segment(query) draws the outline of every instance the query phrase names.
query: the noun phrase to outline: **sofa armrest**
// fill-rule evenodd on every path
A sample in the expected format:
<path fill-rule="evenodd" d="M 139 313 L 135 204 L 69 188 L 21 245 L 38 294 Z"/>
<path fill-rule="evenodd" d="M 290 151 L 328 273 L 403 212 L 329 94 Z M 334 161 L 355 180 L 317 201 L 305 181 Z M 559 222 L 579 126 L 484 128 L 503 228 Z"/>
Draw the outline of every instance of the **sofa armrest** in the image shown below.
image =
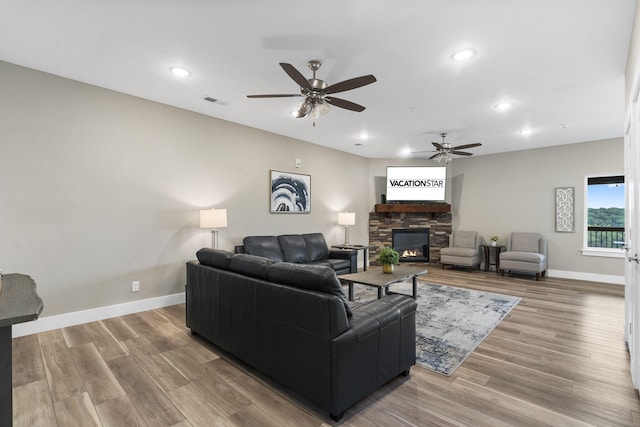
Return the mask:
<path fill-rule="evenodd" d="M 544 259 L 545 271 L 548 267 L 548 242 L 546 238 L 542 237 L 539 242 L 540 252 L 544 257 Z"/>
<path fill-rule="evenodd" d="M 350 328 L 342 334 L 334 339 L 333 346 L 332 392 L 335 397 L 332 404 L 333 413 L 339 413 L 381 385 L 398 375 L 409 370 L 416 360 L 415 332 L 415 314 L 418 302 L 406 295 L 395 294 L 389 295 L 365 305 L 355 308 L 350 319 Z"/>
<path fill-rule="evenodd" d="M 355 255 L 357 255 L 357 251 L 348 249 L 343 250 L 339 249 L 330 249 L 329 252 L 328 258 L 339 259 L 348 259 Z"/>
<path fill-rule="evenodd" d="M 357 250 L 353 249 L 347 249 L 343 250 L 339 249 L 330 249 L 328 258 L 333 259 L 349 259 L 351 264 L 350 269 L 350 273 L 357 273 Z"/>

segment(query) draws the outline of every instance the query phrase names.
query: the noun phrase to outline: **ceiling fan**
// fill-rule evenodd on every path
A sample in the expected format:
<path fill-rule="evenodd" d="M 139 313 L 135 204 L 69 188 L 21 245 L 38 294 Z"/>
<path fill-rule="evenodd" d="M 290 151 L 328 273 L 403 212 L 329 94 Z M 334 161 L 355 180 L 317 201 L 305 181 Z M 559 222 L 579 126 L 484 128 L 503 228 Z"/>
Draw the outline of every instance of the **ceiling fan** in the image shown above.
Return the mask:
<path fill-rule="evenodd" d="M 330 110 L 330 105 L 349 110 L 359 112 L 365 110 L 364 106 L 339 98 L 328 96 L 332 94 L 354 89 L 376 82 L 376 78 L 372 75 L 367 75 L 350 79 L 331 85 L 324 81 L 316 78 L 316 72 L 321 66 L 320 60 L 310 60 L 306 64 L 313 73 L 312 79 L 306 79 L 293 65 L 286 63 L 279 64 L 290 78 L 296 82 L 300 87 L 300 94 L 277 94 L 255 95 L 247 95 L 248 98 L 266 98 L 297 97 L 304 96 L 305 99 L 298 109 L 295 117 L 300 118 L 309 116 L 315 119 L 321 114 L 325 114 Z"/>
<path fill-rule="evenodd" d="M 452 147 L 450 143 L 446 143 L 445 140 L 447 133 L 442 132 L 440 135 L 442 139 L 442 143 L 432 142 L 433 145 L 436 149 L 436 153 L 427 159 L 434 160 L 438 162 L 442 162 L 449 163 L 452 159 L 451 155 L 470 156 L 474 154 L 460 150 L 481 146 L 481 143 L 475 143 L 456 146 Z M 423 153 L 426 151 L 417 151 L 416 153 Z"/>

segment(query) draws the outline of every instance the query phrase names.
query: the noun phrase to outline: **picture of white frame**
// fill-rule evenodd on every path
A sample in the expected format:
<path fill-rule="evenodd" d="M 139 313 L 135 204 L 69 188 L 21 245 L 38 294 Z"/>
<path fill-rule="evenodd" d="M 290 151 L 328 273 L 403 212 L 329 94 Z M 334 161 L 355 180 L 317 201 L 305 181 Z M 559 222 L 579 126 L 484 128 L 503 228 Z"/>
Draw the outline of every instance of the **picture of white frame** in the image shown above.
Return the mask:
<path fill-rule="evenodd" d="M 574 197 L 575 191 L 574 187 L 557 187 L 555 190 L 556 232 L 575 232 L 575 226 Z"/>
<path fill-rule="evenodd" d="M 302 214 L 311 212 L 311 198 L 310 194 L 311 176 L 309 175 L 292 173 L 274 170 L 270 170 L 270 212 L 277 214 L 287 213 L 292 214 Z"/>

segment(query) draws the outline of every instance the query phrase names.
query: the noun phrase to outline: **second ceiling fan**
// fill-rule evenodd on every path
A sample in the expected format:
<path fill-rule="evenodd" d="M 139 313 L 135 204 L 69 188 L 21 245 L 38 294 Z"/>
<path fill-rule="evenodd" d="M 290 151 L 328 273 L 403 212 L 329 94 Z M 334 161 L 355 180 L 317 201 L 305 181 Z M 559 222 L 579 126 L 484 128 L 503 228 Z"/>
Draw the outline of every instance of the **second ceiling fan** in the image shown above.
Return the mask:
<path fill-rule="evenodd" d="M 309 116 L 316 118 L 319 114 L 324 114 L 329 111 L 330 105 L 353 111 L 360 112 L 366 109 L 364 106 L 343 99 L 330 96 L 329 95 L 358 88 L 373 83 L 377 81 L 373 75 L 367 75 L 346 80 L 330 85 L 323 80 L 316 78 L 316 72 L 320 67 L 322 63 L 318 60 L 310 60 L 307 64 L 313 74 L 312 79 L 306 79 L 293 65 L 286 63 L 279 64 L 290 78 L 296 82 L 300 87 L 300 94 L 276 94 L 254 95 L 247 95 L 248 98 L 265 98 L 298 97 L 304 96 L 305 99 L 298 109 L 296 116 L 298 118 Z"/>
<path fill-rule="evenodd" d="M 428 160 L 434 160 L 439 162 L 443 162 L 447 163 L 452 160 L 451 154 L 452 155 L 471 156 L 473 153 L 462 151 L 461 150 L 477 147 L 483 145 L 480 143 L 474 143 L 461 145 L 453 147 L 450 143 L 445 142 L 446 135 L 448 134 L 443 132 L 440 135 L 442 139 L 442 143 L 432 142 L 433 145 L 436 149 L 435 154 L 428 158 Z M 427 151 L 417 151 L 416 153 L 423 153 Z M 432 150 L 428 152 L 434 152 Z"/>

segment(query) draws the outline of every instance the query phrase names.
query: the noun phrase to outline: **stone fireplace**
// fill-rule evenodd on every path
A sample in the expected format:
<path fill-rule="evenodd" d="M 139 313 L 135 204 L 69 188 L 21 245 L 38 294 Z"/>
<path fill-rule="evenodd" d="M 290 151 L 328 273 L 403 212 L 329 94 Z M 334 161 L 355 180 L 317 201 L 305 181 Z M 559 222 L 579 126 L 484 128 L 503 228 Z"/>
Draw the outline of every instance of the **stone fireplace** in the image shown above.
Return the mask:
<path fill-rule="evenodd" d="M 440 248 L 448 246 L 448 235 L 452 233 L 451 214 L 451 205 L 443 203 L 417 204 L 379 204 L 375 206 L 375 211 L 370 213 L 369 222 L 369 261 L 370 265 L 379 265 L 377 260 L 380 249 L 384 247 L 393 247 L 398 250 L 394 245 L 394 230 L 408 230 L 410 235 L 412 230 L 428 230 L 426 242 L 419 244 L 420 250 L 425 243 L 429 251 L 420 259 L 404 259 L 403 262 L 428 262 L 432 264 L 438 263 L 440 259 Z M 399 251 L 402 258 L 408 258 L 403 256 L 402 251 Z"/>

